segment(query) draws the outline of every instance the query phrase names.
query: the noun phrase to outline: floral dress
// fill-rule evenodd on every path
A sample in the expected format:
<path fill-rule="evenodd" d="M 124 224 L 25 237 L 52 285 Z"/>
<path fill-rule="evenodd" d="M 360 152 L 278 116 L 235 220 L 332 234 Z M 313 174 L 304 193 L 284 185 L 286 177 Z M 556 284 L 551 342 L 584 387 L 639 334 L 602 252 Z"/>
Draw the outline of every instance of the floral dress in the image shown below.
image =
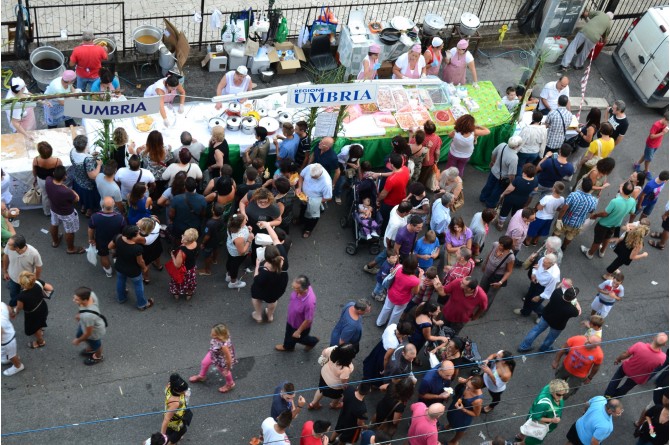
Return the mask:
<path fill-rule="evenodd" d="M 164 172 L 168 165 L 167 165 L 173 158 L 173 154 L 171 150 L 167 147 L 165 147 L 165 158 L 159 162 L 155 162 L 151 159 L 146 151 L 142 152 L 140 156 L 144 167 L 152 173 L 157 180 L 161 180 Z"/>
<path fill-rule="evenodd" d="M 94 210 L 100 208 L 100 196 L 96 186 L 95 180 L 89 178 L 88 173 L 94 171 L 97 166 L 96 159 L 86 153 L 80 153 L 73 149 L 70 151 L 70 159 L 72 167 L 68 173 L 73 175 L 73 189 L 79 196 L 81 204 L 83 209 L 87 209 Z"/>
<path fill-rule="evenodd" d="M 232 370 L 228 368 L 225 355 L 222 353 L 221 348 L 225 346 L 230 351 L 231 357 L 231 365 L 235 365 L 238 361 L 236 358 L 235 350 L 231 340 L 229 339 L 225 342 L 218 339 L 212 338 L 210 341 L 210 352 L 212 363 L 221 371 L 227 369 L 230 371 Z"/>
<path fill-rule="evenodd" d="M 186 269 L 183 282 L 180 284 L 171 279 L 169 286 L 169 292 L 173 295 L 193 295 L 197 286 L 196 261 L 199 252 L 199 248 L 189 249 L 182 245 L 178 249 L 183 253 L 184 257 L 183 263 Z"/>

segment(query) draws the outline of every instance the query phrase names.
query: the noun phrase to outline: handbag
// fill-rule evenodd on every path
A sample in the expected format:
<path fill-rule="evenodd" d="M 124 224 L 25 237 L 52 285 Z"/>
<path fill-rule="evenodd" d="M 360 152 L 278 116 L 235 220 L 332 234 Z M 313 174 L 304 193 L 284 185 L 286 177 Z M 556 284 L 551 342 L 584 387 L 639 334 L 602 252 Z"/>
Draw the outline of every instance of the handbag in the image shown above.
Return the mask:
<path fill-rule="evenodd" d="M 321 15 L 314 20 L 311 26 L 310 33 L 310 42 L 315 36 L 322 35 L 329 35 L 333 36 L 336 32 L 338 24 L 337 25 L 337 20 L 334 15 L 329 8 L 322 7 L 322 11 Z"/>
<path fill-rule="evenodd" d="M 532 268 L 532 267 L 537 261 L 539 257 L 540 252 L 544 249 L 544 245 L 537 250 L 537 251 L 532 254 L 524 261 L 522 265 L 523 269 L 528 270 Z"/>
<path fill-rule="evenodd" d="M 602 141 L 599 139 L 596 141 L 598 145 L 598 154 L 593 156 L 587 162 L 586 160 L 585 166 L 590 169 L 596 167 L 597 162 L 602 159 L 602 151 L 601 153 L 602 145 Z"/>
<path fill-rule="evenodd" d="M 525 435 L 539 440 L 543 440 L 549 432 L 549 425 L 547 424 L 536 421 L 531 418 L 529 418 L 520 428 L 521 433 Z M 554 414 L 554 417 L 556 417 L 556 413 L 552 404 L 547 398 L 543 398 L 537 403 L 549 404 Z"/>
<path fill-rule="evenodd" d="M 456 197 L 452 203 L 452 209 L 455 211 L 461 208 L 464 204 L 464 195 L 462 189 L 461 191 L 457 197 Z"/>
<path fill-rule="evenodd" d="M 186 270 L 185 264 L 182 264 L 178 269 L 171 258 L 165 265 L 165 268 L 172 279 L 178 284 L 182 284 L 184 281 Z"/>
<path fill-rule="evenodd" d="M 500 155 L 500 170 L 499 175 L 500 173 L 500 178 L 498 179 L 498 183 L 500 187 L 504 190 L 509 186 L 511 182 L 508 175 L 503 176 L 503 165 L 502 165 L 504 150 L 509 146 L 505 143 L 505 147 L 502 148 Z"/>
<path fill-rule="evenodd" d="M 42 198 L 41 191 L 33 186 L 24 194 L 22 200 L 24 204 L 29 205 L 38 205 L 42 203 Z"/>
<path fill-rule="evenodd" d="M 193 414 L 192 410 L 187 408 L 184 413 L 182 417 L 182 419 L 183 423 L 187 426 L 190 426 L 193 418 Z"/>
<path fill-rule="evenodd" d="M 499 282 L 505 274 L 497 274 L 498 269 L 502 266 L 513 253 L 514 252 L 509 252 L 503 259 L 496 267 L 491 275 L 491 281 L 492 283 Z M 504 280 L 506 281 L 502 282 L 501 287 L 506 287 L 508 283 L 508 280 Z"/>
<path fill-rule="evenodd" d="M 388 291 L 392 285 L 394 281 L 395 276 L 399 269 L 403 268 L 400 264 L 390 271 L 388 275 L 386 276 L 382 282 L 382 287 L 386 290 Z"/>

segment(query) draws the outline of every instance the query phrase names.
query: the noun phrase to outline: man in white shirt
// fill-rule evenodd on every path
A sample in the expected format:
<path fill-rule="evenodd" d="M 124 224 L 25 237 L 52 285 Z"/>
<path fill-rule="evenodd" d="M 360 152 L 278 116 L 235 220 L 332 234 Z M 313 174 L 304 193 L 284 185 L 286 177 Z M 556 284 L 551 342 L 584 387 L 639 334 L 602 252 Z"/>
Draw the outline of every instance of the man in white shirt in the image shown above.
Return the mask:
<path fill-rule="evenodd" d="M 542 89 L 540 96 L 539 110 L 545 115 L 558 107 L 558 96 L 565 95 L 569 98 L 570 94 L 569 87 L 569 80 L 568 76 L 562 76 L 558 81 L 548 82 Z M 566 108 L 570 110 L 569 100 Z"/>
<path fill-rule="evenodd" d="M 449 206 L 453 200 L 453 194 L 448 192 L 443 194 L 439 200 L 436 199 L 432 207 L 432 211 L 430 223 L 430 228 L 437 234 L 440 244 L 444 244 L 446 232 L 451 221 L 450 210 Z"/>
<path fill-rule="evenodd" d="M 364 271 L 371 274 L 376 274 L 379 270 L 379 266 L 383 264 L 387 257 L 386 252 L 387 249 L 393 249 L 397 232 L 402 227 L 406 226 L 412 207 L 411 203 L 408 201 L 403 201 L 391 210 L 389 219 L 384 236 L 384 245 L 380 252 L 373 261 L 370 262 L 363 267 Z"/>
<path fill-rule="evenodd" d="M 128 167 L 123 167 L 118 170 L 114 177 L 115 181 L 120 185 L 121 196 L 125 202 L 134 185 L 139 182 L 144 182 L 148 187 L 156 181 L 152 173 L 146 169 L 140 168 L 140 158 L 136 155 L 132 155 L 128 161 Z"/>
<path fill-rule="evenodd" d="M 11 363 L 14 365 L 2 372 L 4 376 L 11 376 L 25 369 L 24 365 L 17 354 L 17 344 L 15 336 L 15 330 L 11 322 L 9 308 L 6 304 L 0 302 L 1 343 L 2 343 L 1 349 L 2 361 L 3 365 Z"/>
<path fill-rule="evenodd" d="M 262 422 L 263 444 L 273 445 L 290 444 L 290 441 L 286 432 L 286 430 L 290 425 L 293 418 L 292 414 L 290 410 L 283 411 L 278 417 L 276 422 L 271 416 L 267 418 Z"/>
<path fill-rule="evenodd" d="M 194 139 L 188 131 L 183 131 L 180 136 L 181 146 L 173 150 L 173 156 L 177 158 L 181 148 L 187 148 L 192 156 L 191 163 L 198 163 L 202 152 L 205 148 L 203 144 Z"/>
<path fill-rule="evenodd" d="M 557 264 L 557 257 L 553 254 L 548 254 L 539 260 L 537 269 L 534 269 L 531 276 L 531 282 L 530 287 L 525 297 L 523 308 L 513 310 L 516 315 L 528 316 L 531 312 L 535 312 L 538 316 L 538 321 L 542 314 L 543 306 L 543 301 L 548 301 L 560 281 L 560 270 Z"/>

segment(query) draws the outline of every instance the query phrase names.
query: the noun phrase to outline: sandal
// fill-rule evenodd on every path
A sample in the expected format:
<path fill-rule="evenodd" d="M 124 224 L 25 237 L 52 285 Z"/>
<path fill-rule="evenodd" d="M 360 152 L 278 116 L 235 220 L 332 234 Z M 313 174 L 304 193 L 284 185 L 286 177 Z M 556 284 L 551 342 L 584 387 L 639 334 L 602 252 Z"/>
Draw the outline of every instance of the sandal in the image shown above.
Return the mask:
<path fill-rule="evenodd" d="M 189 300 L 190 302 L 193 296 L 193 294 L 188 294 L 186 295 L 186 299 L 187 303 Z"/>
<path fill-rule="evenodd" d="M 174 294 L 172 295 L 176 302 L 177 301 L 178 301 L 180 297 L 180 295 L 178 294 Z"/>
<path fill-rule="evenodd" d="M 149 297 L 148 302 L 144 307 L 138 308 L 139 311 L 144 311 L 154 306 L 154 299 L 150 298 Z"/>
<path fill-rule="evenodd" d="M 318 403 L 314 404 L 310 402 L 308 405 L 308 410 L 318 410 L 322 409 L 322 405 Z"/>
<path fill-rule="evenodd" d="M 63 238 L 63 234 L 61 234 L 58 236 L 58 240 L 57 242 L 53 242 L 52 240 L 52 247 L 54 248 L 58 248 L 60 245 Z"/>
<path fill-rule="evenodd" d="M 304 231 L 302 235 L 303 238 L 306 239 L 310 237 L 311 236 L 311 232 L 309 231 Z"/>
<path fill-rule="evenodd" d="M 341 409 L 343 407 L 343 403 L 342 401 L 339 401 L 335 402 L 331 402 L 329 406 L 330 406 L 330 409 L 337 410 Z"/>
<path fill-rule="evenodd" d="M 198 273 L 199 276 L 211 276 L 211 272 L 210 272 L 203 271 Z"/>
<path fill-rule="evenodd" d="M 487 406 L 485 407 L 484 407 L 482 411 L 487 414 L 493 411 L 494 408 Z"/>
<path fill-rule="evenodd" d="M 263 319 L 261 315 L 261 318 L 256 318 L 255 315 L 256 314 L 255 311 L 251 313 L 252 320 L 253 318 L 258 324 L 263 323 Z"/>
<path fill-rule="evenodd" d="M 30 343 L 29 341 L 28 348 L 31 349 L 36 349 L 44 347 L 46 344 L 45 340 L 41 343 L 40 343 L 32 341 Z"/>
<path fill-rule="evenodd" d="M 199 375 L 194 375 L 189 378 L 189 382 L 193 383 L 200 382 L 204 382 L 206 379 L 206 377 L 203 377 Z"/>
<path fill-rule="evenodd" d="M 74 251 L 70 251 L 66 250 L 66 253 L 72 255 L 84 254 L 86 251 L 87 250 L 82 247 L 76 247 Z"/>
<path fill-rule="evenodd" d="M 662 235 L 662 232 L 651 232 L 649 236 L 652 238 L 655 238 L 660 239 Z"/>
<path fill-rule="evenodd" d="M 665 245 L 661 245 L 660 241 L 654 240 L 648 240 L 648 244 L 653 247 L 660 250 L 664 250 Z"/>
<path fill-rule="evenodd" d="M 93 355 L 92 356 L 84 360 L 84 364 L 88 366 L 91 366 L 99 363 L 103 361 L 103 357 L 102 356 L 97 358 Z"/>
<path fill-rule="evenodd" d="M 225 385 L 219 388 L 218 391 L 222 393 L 226 393 L 231 391 L 235 388 L 236 384 L 234 383 L 230 385 Z"/>
<path fill-rule="evenodd" d="M 150 284 L 151 282 L 151 280 L 147 279 L 143 279 L 143 283 L 146 285 Z"/>

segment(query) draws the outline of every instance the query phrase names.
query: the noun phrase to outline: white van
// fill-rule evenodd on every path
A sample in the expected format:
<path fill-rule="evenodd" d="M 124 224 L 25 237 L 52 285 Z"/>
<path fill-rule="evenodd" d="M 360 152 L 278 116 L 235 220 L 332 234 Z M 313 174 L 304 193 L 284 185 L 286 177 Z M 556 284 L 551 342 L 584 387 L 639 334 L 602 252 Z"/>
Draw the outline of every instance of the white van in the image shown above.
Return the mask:
<path fill-rule="evenodd" d="M 668 106 L 669 76 L 670 67 L 669 48 L 670 24 L 670 6 L 660 6 L 651 8 L 643 15 L 634 21 L 615 50 L 613 56 L 614 63 L 620 70 L 639 100 L 648 107 L 661 108 Z"/>

